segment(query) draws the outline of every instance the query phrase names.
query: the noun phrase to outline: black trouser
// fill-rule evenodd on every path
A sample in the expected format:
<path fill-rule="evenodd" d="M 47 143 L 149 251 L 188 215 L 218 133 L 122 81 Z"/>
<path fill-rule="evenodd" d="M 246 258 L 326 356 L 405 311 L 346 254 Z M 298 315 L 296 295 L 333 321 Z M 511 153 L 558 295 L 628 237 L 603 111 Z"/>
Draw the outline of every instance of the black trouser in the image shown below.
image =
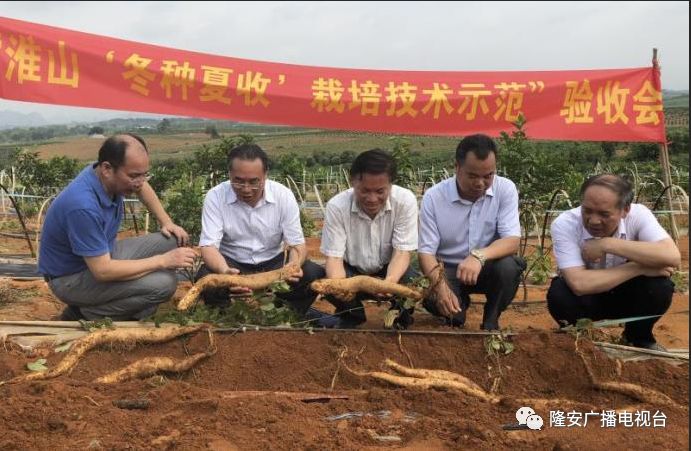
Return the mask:
<path fill-rule="evenodd" d="M 276 297 L 286 301 L 299 315 L 304 315 L 316 298 L 316 293 L 311 290 L 310 285 L 312 281 L 326 277 L 324 268 L 307 259 L 302 266 L 303 276 L 297 283 L 291 284 L 291 291 L 286 293 L 277 293 Z M 224 257 L 228 265 L 239 270 L 241 274 L 249 274 L 270 271 L 283 267 L 284 257 L 282 253 L 271 259 L 257 264 L 249 264 L 238 262 L 225 256 Z M 205 290 L 201 295 L 205 303 L 210 306 L 222 307 L 229 305 L 230 289 L 225 287 Z M 211 272 L 206 265 L 202 265 L 196 276 L 197 280 Z"/>
<path fill-rule="evenodd" d="M 456 276 L 458 264 L 450 263 L 444 263 L 445 275 L 451 289 L 458 299 L 462 310 L 463 321 L 458 321 L 462 326 L 465 316 L 465 312 L 470 304 L 470 294 L 478 293 L 485 294 L 486 300 L 481 328 L 487 330 L 499 330 L 498 320 L 501 314 L 512 302 L 520 283 L 520 277 L 526 266 L 525 260 L 517 256 L 507 256 L 496 260 L 488 260 L 481 270 L 476 285 L 463 285 Z M 435 316 L 442 316 L 434 300 L 431 300 L 425 303 L 425 307 Z"/>
<path fill-rule="evenodd" d="M 565 324 L 575 324 L 578 319 L 587 318 L 594 321 L 606 319 L 614 319 L 665 314 L 671 304 L 675 284 L 668 277 L 651 277 L 639 276 L 621 284 L 613 289 L 606 292 L 592 295 L 577 296 L 569 287 L 564 278 L 560 277 L 553 279 L 547 295 L 548 308 L 551 315 L 561 326 Z M 630 343 L 637 346 L 655 343 L 655 339 L 652 332 L 653 327 L 660 317 L 626 323 L 624 330 L 624 337 Z"/>
<path fill-rule="evenodd" d="M 348 302 L 343 301 L 333 296 L 327 296 L 324 298 L 337 308 L 335 312 L 345 325 L 355 326 L 366 322 L 366 317 L 363 301 L 373 296 L 366 293 L 357 293 L 352 301 Z M 376 273 L 364 273 L 360 271 L 346 262 L 344 262 L 344 267 L 347 278 L 359 275 L 364 275 L 382 278 L 386 277 L 388 269 L 388 264 Z M 419 275 L 412 267 L 408 266 L 406 271 L 399 281 L 399 283 L 406 284 Z"/>

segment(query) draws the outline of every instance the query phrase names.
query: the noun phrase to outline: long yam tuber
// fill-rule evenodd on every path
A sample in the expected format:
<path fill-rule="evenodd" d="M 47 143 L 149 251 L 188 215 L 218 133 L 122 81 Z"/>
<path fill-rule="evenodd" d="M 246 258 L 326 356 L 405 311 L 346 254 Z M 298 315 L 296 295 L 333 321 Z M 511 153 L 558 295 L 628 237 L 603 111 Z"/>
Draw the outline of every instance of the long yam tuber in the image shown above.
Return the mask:
<path fill-rule="evenodd" d="M 271 271 L 247 275 L 210 274 L 197 281 L 194 285 L 179 302 L 177 306 L 177 310 L 184 311 L 191 307 L 203 291 L 208 288 L 231 287 L 247 287 L 253 290 L 263 289 L 268 287 L 274 282 L 286 279 L 299 273 L 301 269 L 297 265 L 291 264 L 279 269 Z"/>
<path fill-rule="evenodd" d="M 418 301 L 422 299 L 423 295 L 421 291 L 399 284 L 368 276 L 361 275 L 343 279 L 320 279 L 311 283 L 311 287 L 316 293 L 333 295 L 344 301 L 352 301 L 358 292 L 363 292 L 373 295 L 389 293 Z"/>
<path fill-rule="evenodd" d="M 134 328 L 107 330 L 100 330 L 92 333 L 75 341 L 65 357 L 53 368 L 44 372 L 36 372 L 16 377 L 6 382 L 13 383 L 35 380 L 41 380 L 50 379 L 72 371 L 81 358 L 90 350 L 102 344 L 131 343 L 137 342 L 156 343 L 166 342 L 182 335 L 192 333 L 209 327 L 203 323 L 198 325 L 155 328 Z"/>

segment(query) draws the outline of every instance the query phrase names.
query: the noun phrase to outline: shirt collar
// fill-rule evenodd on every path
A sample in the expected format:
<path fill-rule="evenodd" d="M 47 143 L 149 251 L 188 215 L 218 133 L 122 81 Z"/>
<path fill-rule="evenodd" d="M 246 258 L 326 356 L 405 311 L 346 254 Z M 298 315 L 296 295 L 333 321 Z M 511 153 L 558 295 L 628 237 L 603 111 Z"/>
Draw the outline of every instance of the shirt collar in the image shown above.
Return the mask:
<path fill-rule="evenodd" d="M 447 180 L 449 180 L 446 192 L 446 197 L 449 203 L 459 202 L 471 204 L 472 202 L 461 198 L 458 192 L 457 184 L 457 180 L 456 176 L 453 177 Z M 496 181 L 496 174 L 493 181 L 493 182 L 489 189 L 486 190 L 483 196 L 487 196 L 494 197 L 494 184 Z M 482 197 L 478 199 L 479 201 Z"/>
<path fill-rule="evenodd" d="M 100 204 L 103 207 L 111 207 L 118 204 L 122 196 L 116 195 L 114 199 L 110 196 L 109 196 L 99 178 L 96 171 L 96 162 L 86 169 L 87 173 L 87 182 L 92 188 L 96 194 Z"/>

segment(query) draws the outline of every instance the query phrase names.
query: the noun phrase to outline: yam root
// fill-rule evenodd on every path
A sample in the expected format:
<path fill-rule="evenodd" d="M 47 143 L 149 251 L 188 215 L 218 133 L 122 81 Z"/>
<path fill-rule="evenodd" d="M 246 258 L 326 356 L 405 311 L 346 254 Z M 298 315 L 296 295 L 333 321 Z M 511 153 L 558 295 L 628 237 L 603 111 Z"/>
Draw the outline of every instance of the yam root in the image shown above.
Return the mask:
<path fill-rule="evenodd" d="M 178 361 L 169 357 L 153 357 L 142 359 L 131 364 L 126 367 L 96 379 L 96 383 L 110 384 L 117 383 L 139 378 L 145 378 L 162 372 L 177 373 L 181 373 L 190 369 L 203 359 L 209 357 L 210 353 L 202 352 Z"/>
<path fill-rule="evenodd" d="M 602 382 L 597 379 L 583 352 L 577 346 L 576 351 L 581 358 L 583 362 L 591 384 L 597 389 L 604 391 L 609 391 L 623 394 L 643 402 L 655 405 L 663 404 L 679 408 L 684 408 L 665 394 L 656 390 L 647 388 L 642 386 L 630 383 L 612 382 Z"/>
<path fill-rule="evenodd" d="M 108 330 L 100 330 L 92 333 L 75 341 L 65 357 L 53 368 L 44 372 L 36 372 L 16 377 L 6 382 L 13 383 L 28 381 L 51 379 L 66 373 L 70 373 L 82 357 L 90 350 L 104 344 L 128 344 L 137 342 L 150 343 L 160 343 L 172 340 L 177 337 L 195 332 L 209 327 L 204 324 L 175 327 L 153 328 L 132 328 Z"/>
<path fill-rule="evenodd" d="M 323 279 L 317 280 L 311 283 L 311 289 L 318 293 L 332 295 L 344 301 L 352 301 L 358 292 L 363 292 L 373 295 L 389 293 L 418 301 L 422 300 L 423 294 L 421 290 L 418 290 L 399 284 L 368 276 L 355 276 L 350 278 L 340 279 Z"/>
<path fill-rule="evenodd" d="M 214 336 L 210 329 L 207 329 L 209 337 L 209 347 L 206 352 L 198 353 L 178 361 L 168 357 L 152 357 L 139 360 L 123 368 L 96 379 L 97 383 L 109 384 L 123 382 L 133 379 L 149 377 L 161 372 L 176 373 L 181 373 L 189 370 L 202 360 L 215 354 L 217 350 L 215 343 Z"/>
<path fill-rule="evenodd" d="M 604 382 L 594 381 L 593 384 L 598 389 L 604 391 L 609 391 L 623 394 L 643 402 L 653 405 L 658 405 L 662 404 L 679 408 L 683 407 L 663 393 L 631 383 L 609 382 Z"/>
<path fill-rule="evenodd" d="M 409 368 L 399 364 L 391 359 L 385 359 L 384 364 L 395 371 L 406 376 L 410 376 L 420 378 L 445 379 L 456 381 L 470 388 L 479 392 L 485 392 L 482 388 L 474 382 L 460 374 L 444 370 L 418 369 Z"/>
<path fill-rule="evenodd" d="M 485 401 L 495 404 L 501 401 L 500 397 L 489 394 L 473 383 L 462 382 L 438 375 L 431 376 L 435 370 L 424 370 L 407 368 L 396 364 L 398 369 L 399 368 L 411 371 L 411 374 L 426 374 L 429 376 L 423 377 L 394 375 L 386 372 L 357 372 L 343 365 L 351 373 L 361 377 L 370 377 L 387 382 L 394 385 L 410 388 L 425 389 L 435 388 L 462 392 Z"/>
<path fill-rule="evenodd" d="M 268 287 L 273 283 L 277 281 L 284 280 L 299 273 L 301 268 L 296 265 L 292 264 L 276 270 L 266 272 L 247 275 L 210 274 L 197 281 L 195 284 L 180 301 L 177 306 L 177 310 L 184 311 L 191 307 L 205 289 L 209 288 L 232 287 L 247 287 L 253 290 L 263 289 Z"/>

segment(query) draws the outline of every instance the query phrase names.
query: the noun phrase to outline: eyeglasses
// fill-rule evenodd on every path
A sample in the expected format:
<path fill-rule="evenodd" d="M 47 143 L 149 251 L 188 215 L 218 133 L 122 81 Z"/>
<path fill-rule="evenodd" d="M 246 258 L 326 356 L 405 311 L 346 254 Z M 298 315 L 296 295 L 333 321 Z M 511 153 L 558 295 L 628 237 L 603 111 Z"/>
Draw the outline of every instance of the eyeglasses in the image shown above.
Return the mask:
<path fill-rule="evenodd" d="M 262 185 L 262 181 L 257 179 L 253 180 L 240 182 L 230 182 L 231 186 L 236 189 L 239 189 L 248 188 L 253 191 L 256 191 L 261 189 Z"/>
<path fill-rule="evenodd" d="M 152 175 L 148 172 L 147 172 L 143 174 L 133 175 L 127 174 L 127 177 L 133 182 L 140 181 L 148 181 L 151 179 Z"/>

